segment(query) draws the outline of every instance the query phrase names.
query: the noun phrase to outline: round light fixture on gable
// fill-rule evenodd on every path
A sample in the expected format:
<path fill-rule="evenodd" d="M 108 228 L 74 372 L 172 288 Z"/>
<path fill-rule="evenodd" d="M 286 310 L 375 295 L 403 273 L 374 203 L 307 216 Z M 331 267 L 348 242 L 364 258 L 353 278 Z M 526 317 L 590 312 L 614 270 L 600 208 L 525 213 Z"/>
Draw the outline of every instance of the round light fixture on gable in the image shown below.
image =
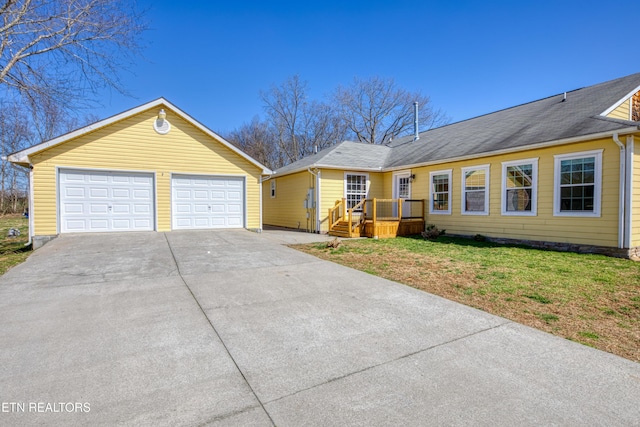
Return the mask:
<path fill-rule="evenodd" d="M 153 125 L 154 130 L 159 134 L 166 134 L 170 131 L 171 127 L 170 123 L 166 119 L 166 113 L 163 108 L 158 112 L 158 116 Z"/>

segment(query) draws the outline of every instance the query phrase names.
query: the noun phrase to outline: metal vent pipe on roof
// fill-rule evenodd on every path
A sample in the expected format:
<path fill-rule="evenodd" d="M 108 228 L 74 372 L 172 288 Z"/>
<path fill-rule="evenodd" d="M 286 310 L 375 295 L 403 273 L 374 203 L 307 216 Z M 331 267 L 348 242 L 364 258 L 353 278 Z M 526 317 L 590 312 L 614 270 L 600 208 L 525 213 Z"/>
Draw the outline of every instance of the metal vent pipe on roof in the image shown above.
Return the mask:
<path fill-rule="evenodd" d="M 414 102 L 414 138 L 413 140 L 415 141 L 419 139 L 419 128 L 418 107 L 418 102 Z"/>

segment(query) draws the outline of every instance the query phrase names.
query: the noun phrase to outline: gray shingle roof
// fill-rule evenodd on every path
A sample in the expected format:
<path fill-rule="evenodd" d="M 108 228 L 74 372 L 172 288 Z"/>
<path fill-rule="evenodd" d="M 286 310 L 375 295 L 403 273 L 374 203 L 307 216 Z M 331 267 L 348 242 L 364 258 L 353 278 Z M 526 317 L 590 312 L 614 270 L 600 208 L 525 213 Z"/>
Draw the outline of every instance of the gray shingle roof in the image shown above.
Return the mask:
<path fill-rule="evenodd" d="M 610 119 L 599 115 L 607 109 L 640 87 L 640 73 L 631 75 L 592 86 L 567 92 L 566 99 L 560 94 L 503 110 L 422 132 L 418 141 L 413 141 L 413 135 L 400 138 L 385 146 L 344 142 L 278 170 L 278 174 L 300 169 L 305 164 L 329 167 L 342 167 L 354 169 L 393 168 L 484 154 L 584 136 L 638 126 L 638 122 Z"/>
<path fill-rule="evenodd" d="M 347 169 L 370 170 L 380 170 L 384 167 L 387 157 L 391 151 L 391 147 L 348 141 L 344 141 L 335 145 L 283 167 L 277 170 L 275 174 L 279 175 L 301 170 L 311 167 L 321 167 Z"/>

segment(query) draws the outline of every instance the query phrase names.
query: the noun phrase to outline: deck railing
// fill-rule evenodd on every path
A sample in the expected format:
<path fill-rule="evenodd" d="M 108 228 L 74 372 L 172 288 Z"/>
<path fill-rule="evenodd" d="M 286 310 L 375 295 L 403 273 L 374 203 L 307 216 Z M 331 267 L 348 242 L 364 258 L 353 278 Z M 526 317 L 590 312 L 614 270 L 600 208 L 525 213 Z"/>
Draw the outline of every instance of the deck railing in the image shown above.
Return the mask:
<path fill-rule="evenodd" d="M 348 224 L 349 228 L 349 236 L 351 236 L 356 227 L 366 222 L 372 222 L 374 231 L 376 228 L 376 223 L 385 221 L 398 222 L 405 220 L 425 220 L 424 210 L 425 206 L 425 201 L 416 199 L 363 199 L 356 205 L 351 208 L 347 208 L 347 203 L 345 198 L 337 201 L 334 207 L 330 208 L 328 217 L 331 230 L 341 222 Z"/>

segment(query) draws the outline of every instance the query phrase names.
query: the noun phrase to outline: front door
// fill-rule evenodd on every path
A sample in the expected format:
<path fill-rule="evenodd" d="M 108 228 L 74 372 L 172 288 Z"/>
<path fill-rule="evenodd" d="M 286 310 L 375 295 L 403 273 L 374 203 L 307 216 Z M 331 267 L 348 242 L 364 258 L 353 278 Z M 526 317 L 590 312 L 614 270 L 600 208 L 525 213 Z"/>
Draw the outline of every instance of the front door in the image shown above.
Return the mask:
<path fill-rule="evenodd" d="M 411 195 L 411 176 L 410 172 L 403 172 L 394 175 L 393 196 L 394 199 L 410 199 Z M 404 213 L 405 209 L 409 209 L 408 203 L 404 202 L 403 203 L 402 209 Z M 397 205 L 394 209 L 394 216 L 398 216 Z"/>

